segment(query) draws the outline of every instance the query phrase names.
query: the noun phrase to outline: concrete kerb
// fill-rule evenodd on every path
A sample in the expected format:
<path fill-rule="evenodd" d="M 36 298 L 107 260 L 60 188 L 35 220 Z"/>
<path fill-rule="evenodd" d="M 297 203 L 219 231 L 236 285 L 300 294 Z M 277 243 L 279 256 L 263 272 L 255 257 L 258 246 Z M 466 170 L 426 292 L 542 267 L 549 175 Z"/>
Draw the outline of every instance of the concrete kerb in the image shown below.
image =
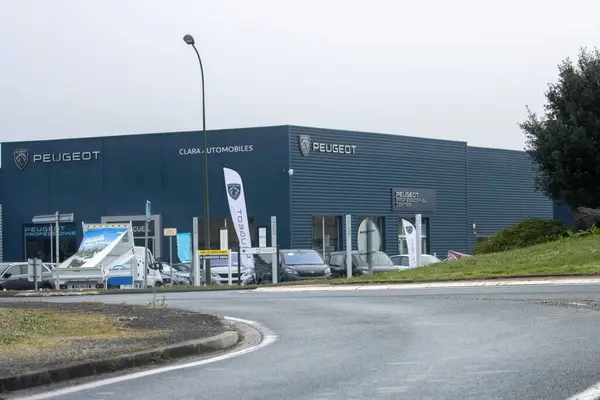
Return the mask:
<path fill-rule="evenodd" d="M 290 292 L 313 291 L 368 291 L 391 290 L 437 288 L 481 287 L 498 286 L 550 285 L 600 284 L 600 278 L 575 278 L 573 279 L 552 279 L 506 280 L 480 281 L 454 281 L 419 283 L 364 283 L 349 285 L 322 285 L 289 287 L 268 287 L 255 289 L 256 292 Z"/>
<path fill-rule="evenodd" d="M 0 393 L 6 393 L 21 390 L 29 389 L 40 386 L 75 379 L 93 376 L 125 369 L 144 366 L 173 359 L 191 356 L 203 356 L 221 350 L 225 350 L 237 345 L 241 337 L 237 330 L 228 330 L 218 335 L 203 339 L 184 342 L 144 351 L 103 359 L 76 363 L 69 365 L 2 378 L 0 378 Z"/>

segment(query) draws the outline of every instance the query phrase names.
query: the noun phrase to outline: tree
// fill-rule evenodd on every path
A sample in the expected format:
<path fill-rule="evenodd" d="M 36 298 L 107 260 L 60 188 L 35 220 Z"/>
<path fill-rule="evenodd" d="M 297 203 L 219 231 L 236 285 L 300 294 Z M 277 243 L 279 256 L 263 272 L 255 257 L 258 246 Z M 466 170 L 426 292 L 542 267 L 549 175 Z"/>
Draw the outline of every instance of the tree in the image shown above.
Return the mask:
<path fill-rule="evenodd" d="M 532 158 L 537 171 L 536 187 L 551 198 L 568 206 L 574 211 L 600 208 L 600 53 L 597 48 L 590 52 L 583 48 L 579 54 L 576 64 L 567 59 L 559 65 L 559 79 L 557 83 L 550 84 L 545 94 L 547 101 L 544 107 L 544 115 L 540 117 L 528 109 L 529 117 L 519 125 L 526 135 L 526 150 Z"/>

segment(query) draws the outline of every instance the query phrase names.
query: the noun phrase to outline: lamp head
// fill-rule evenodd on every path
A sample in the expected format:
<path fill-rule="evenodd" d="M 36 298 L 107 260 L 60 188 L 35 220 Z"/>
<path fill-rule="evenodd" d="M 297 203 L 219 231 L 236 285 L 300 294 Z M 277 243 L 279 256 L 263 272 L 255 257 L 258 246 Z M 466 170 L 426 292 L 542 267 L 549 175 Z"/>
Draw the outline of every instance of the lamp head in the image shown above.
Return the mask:
<path fill-rule="evenodd" d="M 183 38 L 184 41 L 189 45 L 194 45 L 195 43 L 194 39 L 192 35 L 186 34 Z"/>

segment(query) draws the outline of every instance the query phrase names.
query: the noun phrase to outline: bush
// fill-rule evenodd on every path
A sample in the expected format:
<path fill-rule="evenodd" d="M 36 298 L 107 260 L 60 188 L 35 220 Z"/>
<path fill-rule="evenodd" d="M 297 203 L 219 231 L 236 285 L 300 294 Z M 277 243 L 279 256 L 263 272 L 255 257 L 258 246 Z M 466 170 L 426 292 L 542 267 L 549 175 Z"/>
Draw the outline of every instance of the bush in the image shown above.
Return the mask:
<path fill-rule="evenodd" d="M 475 245 L 473 254 L 484 254 L 500 252 L 520 248 L 527 247 L 556 240 L 569 235 L 569 227 L 561 221 L 537 219 L 527 219 L 511 227 L 504 229 L 493 235 L 485 242 L 480 242 Z"/>

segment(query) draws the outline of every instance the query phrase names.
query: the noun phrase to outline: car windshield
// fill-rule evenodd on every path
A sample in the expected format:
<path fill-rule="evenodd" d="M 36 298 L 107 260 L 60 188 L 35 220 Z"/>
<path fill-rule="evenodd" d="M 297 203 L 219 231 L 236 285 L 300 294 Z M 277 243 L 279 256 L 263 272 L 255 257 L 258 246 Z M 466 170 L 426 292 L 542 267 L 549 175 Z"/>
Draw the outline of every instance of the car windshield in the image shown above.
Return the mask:
<path fill-rule="evenodd" d="M 171 267 L 176 271 L 183 272 L 190 272 L 191 270 L 190 266 L 187 264 L 175 264 Z"/>
<path fill-rule="evenodd" d="M 300 252 L 288 251 L 283 250 L 282 252 L 285 264 L 288 265 L 315 265 L 324 264 L 323 260 L 319 254 L 315 251 L 304 251 Z"/>
<path fill-rule="evenodd" d="M 393 264 L 391 260 L 388 256 L 388 255 L 382 252 L 376 252 L 373 256 L 373 265 L 378 266 L 392 266 Z M 359 265 L 368 265 L 368 261 L 365 254 L 364 259 L 362 258 L 364 257 L 359 257 L 356 253 L 356 258 L 358 262 Z"/>

